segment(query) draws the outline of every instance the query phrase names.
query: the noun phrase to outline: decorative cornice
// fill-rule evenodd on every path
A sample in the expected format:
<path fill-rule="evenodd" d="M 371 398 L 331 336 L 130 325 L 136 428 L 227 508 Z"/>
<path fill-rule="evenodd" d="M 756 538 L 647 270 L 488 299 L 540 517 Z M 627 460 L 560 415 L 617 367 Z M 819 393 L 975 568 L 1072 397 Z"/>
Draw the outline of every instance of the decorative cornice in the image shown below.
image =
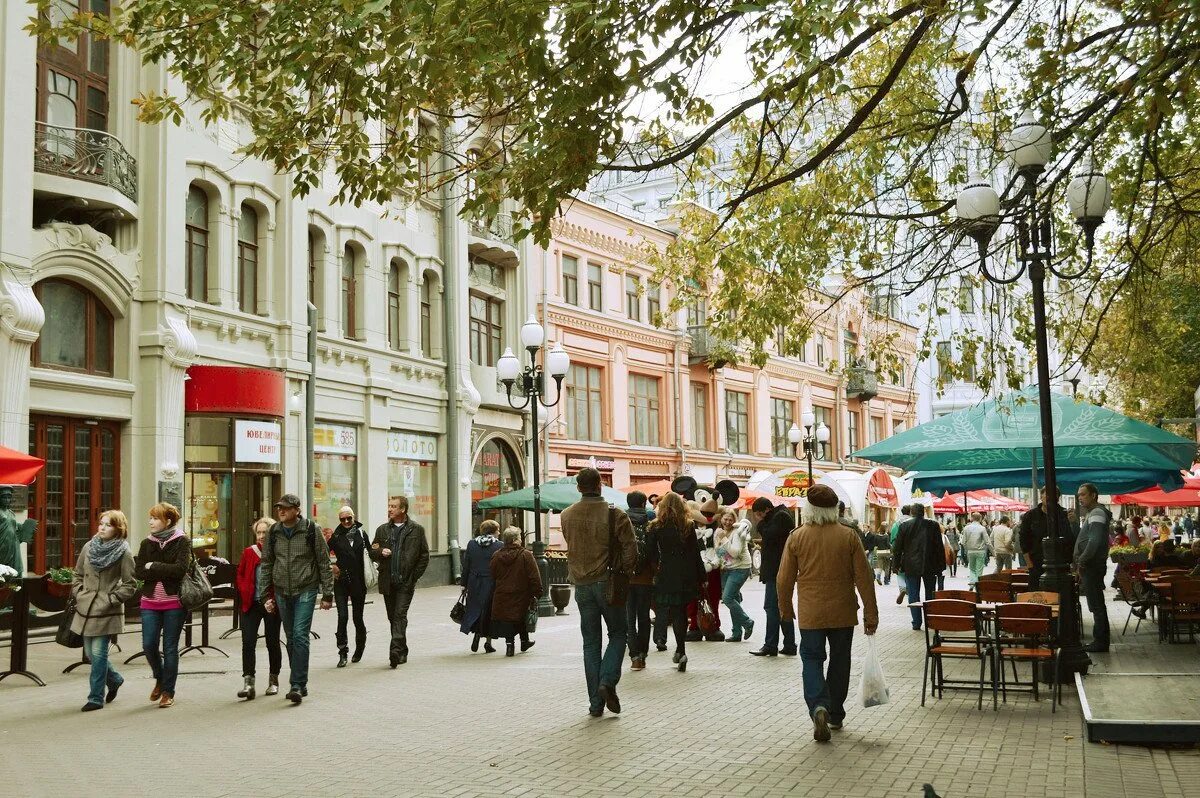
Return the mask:
<path fill-rule="evenodd" d="M 265 349 L 268 354 L 274 354 L 276 347 L 276 331 L 264 329 L 257 325 L 244 323 L 236 319 L 208 318 L 193 316 L 192 322 L 198 330 L 209 329 L 215 333 L 218 340 L 226 340 L 236 344 L 243 340 L 260 341 L 264 344 Z"/>
<path fill-rule="evenodd" d="M 552 236 L 556 239 L 568 240 L 600 252 L 604 252 L 628 263 L 641 265 L 644 261 L 646 253 L 642 248 L 625 242 L 618 238 L 600 233 L 581 225 L 566 221 L 561 218 L 554 219 L 551 223 Z"/>
<path fill-rule="evenodd" d="M 591 332 L 605 339 L 611 338 L 626 342 L 640 343 L 669 350 L 675 350 L 677 343 L 676 333 L 667 331 L 657 334 L 629 330 L 606 321 L 603 316 L 595 319 L 558 311 L 551 307 L 547 315 L 549 321 L 560 330 L 571 328 Z"/>
<path fill-rule="evenodd" d="M 412 382 L 430 381 L 440 386 L 444 386 L 445 374 L 443 370 L 426 366 L 410 361 L 393 361 L 390 365 L 390 371 L 395 374 L 401 375 L 406 379 Z"/>

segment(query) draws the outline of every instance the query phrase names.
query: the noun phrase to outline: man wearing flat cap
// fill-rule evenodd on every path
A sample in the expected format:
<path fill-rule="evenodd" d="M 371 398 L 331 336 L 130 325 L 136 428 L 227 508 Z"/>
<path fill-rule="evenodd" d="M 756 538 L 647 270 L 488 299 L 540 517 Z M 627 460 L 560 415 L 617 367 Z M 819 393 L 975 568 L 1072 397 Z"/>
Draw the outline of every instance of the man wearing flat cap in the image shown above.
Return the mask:
<path fill-rule="evenodd" d="M 841 730 L 846 713 L 844 705 L 848 692 L 851 666 L 850 657 L 854 629 L 858 622 L 858 601 L 855 596 L 856 589 L 863 603 L 863 621 L 866 635 L 874 635 L 878 625 L 878 610 L 875 596 L 873 574 L 858 536 L 851 528 L 839 523 L 838 496 L 828 486 L 816 485 L 809 490 L 802 511 L 803 524 L 791 533 L 785 546 L 777 577 L 777 588 L 781 621 L 797 619 L 800 636 L 804 696 L 814 727 L 814 739 L 822 743 L 831 740 L 830 729 Z M 828 655 L 828 672 L 823 666 Z M 793 588 L 796 602 L 793 607 Z"/>

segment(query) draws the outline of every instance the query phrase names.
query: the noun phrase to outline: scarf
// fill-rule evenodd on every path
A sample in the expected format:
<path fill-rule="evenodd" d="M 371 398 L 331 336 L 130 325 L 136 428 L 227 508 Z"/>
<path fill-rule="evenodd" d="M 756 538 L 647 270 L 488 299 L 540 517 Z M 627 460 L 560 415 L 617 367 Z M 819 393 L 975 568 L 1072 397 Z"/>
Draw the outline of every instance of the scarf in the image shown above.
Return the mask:
<path fill-rule="evenodd" d="M 479 536 L 474 540 L 481 546 L 485 548 L 489 548 L 493 545 L 498 542 L 498 538 L 489 533 L 489 534 Z"/>
<path fill-rule="evenodd" d="M 89 549 L 89 562 L 96 571 L 103 571 L 122 559 L 129 548 L 125 540 L 119 537 L 104 540 L 97 534 L 91 539 Z"/>

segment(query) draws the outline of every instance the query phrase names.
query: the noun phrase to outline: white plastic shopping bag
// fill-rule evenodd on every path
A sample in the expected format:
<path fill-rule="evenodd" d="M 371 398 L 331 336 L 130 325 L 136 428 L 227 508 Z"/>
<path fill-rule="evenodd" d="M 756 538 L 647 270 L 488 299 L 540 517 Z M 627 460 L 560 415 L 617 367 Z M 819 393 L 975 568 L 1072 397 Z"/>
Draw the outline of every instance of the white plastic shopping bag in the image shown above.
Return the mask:
<path fill-rule="evenodd" d="M 860 686 L 860 690 L 864 707 L 871 707 L 886 704 L 889 700 L 889 694 L 880 660 L 878 654 L 874 635 L 867 636 L 867 654 L 863 670 Z"/>

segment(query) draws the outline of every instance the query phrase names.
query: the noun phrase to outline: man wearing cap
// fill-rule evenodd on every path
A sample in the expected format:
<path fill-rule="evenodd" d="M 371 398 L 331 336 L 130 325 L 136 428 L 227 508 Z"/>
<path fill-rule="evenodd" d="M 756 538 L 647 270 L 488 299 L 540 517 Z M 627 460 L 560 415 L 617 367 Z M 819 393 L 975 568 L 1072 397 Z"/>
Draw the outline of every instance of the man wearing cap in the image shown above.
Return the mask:
<path fill-rule="evenodd" d="M 338 668 L 345 667 L 349 658 L 348 635 L 349 611 L 352 607 L 355 630 L 355 649 L 352 661 L 356 663 L 360 661 L 365 648 L 367 631 L 363 615 L 367 588 L 363 554 L 370 548 L 370 541 L 350 506 L 343 506 L 339 511 L 339 526 L 333 530 L 328 542 L 335 580 L 335 597 L 337 613 L 336 643 L 339 653 Z"/>
<path fill-rule="evenodd" d="M 268 612 L 279 612 L 286 640 L 290 669 L 290 689 L 285 698 L 298 705 L 307 693 L 311 624 L 319 589 L 321 610 L 331 609 L 333 597 L 333 579 L 328 548 L 318 526 L 300 514 L 301 501 L 293 494 L 285 494 L 274 505 L 278 520 L 269 531 L 261 562 L 263 577 L 259 586 L 259 599 Z"/>
<path fill-rule="evenodd" d="M 809 489 L 802 512 L 803 525 L 791 533 L 784 548 L 776 583 L 781 621 L 788 622 L 796 618 L 800 632 L 800 654 L 803 665 L 803 686 L 805 699 L 814 727 L 814 739 L 822 743 L 830 740 L 830 729 L 841 730 L 846 714 L 844 703 L 848 693 L 851 667 L 850 656 L 854 628 L 857 624 L 859 604 L 855 596 L 856 589 L 863 603 L 863 619 L 865 634 L 874 635 L 878 625 L 878 610 L 875 596 L 873 575 L 858 535 L 839 521 L 837 494 L 827 486 L 817 485 Z M 829 667 L 826 674 L 824 667 L 828 648 Z M 793 588 L 796 602 L 793 606 Z"/>

